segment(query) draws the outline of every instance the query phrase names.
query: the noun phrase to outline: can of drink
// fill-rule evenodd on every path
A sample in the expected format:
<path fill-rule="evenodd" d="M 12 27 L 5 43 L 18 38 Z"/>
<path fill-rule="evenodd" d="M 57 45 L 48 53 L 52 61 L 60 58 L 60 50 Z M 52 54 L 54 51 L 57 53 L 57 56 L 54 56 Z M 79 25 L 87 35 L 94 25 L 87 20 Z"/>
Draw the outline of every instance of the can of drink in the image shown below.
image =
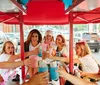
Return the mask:
<path fill-rule="evenodd" d="M 38 67 L 39 65 L 38 71 L 39 73 L 48 71 L 48 67 L 46 63 L 45 64 L 45 60 L 41 60 L 40 59 L 39 63 Z"/>
<path fill-rule="evenodd" d="M 39 51 L 38 56 L 41 57 L 42 57 L 42 46 L 40 44 L 39 49 Z"/>
<path fill-rule="evenodd" d="M 55 81 L 59 79 L 59 75 L 58 72 L 55 71 L 58 69 L 57 62 L 55 61 L 51 63 L 50 64 L 50 78 L 51 80 L 55 80 Z"/>
<path fill-rule="evenodd" d="M 38 73 L 47 72 L 48 72 L 48 67 L 45 60 L 40 60 L 39 63 L 38 67 L 39 65 L 38 72 Z M 46 76 L 44 77 L 49 79 L 49 75 Z"/>

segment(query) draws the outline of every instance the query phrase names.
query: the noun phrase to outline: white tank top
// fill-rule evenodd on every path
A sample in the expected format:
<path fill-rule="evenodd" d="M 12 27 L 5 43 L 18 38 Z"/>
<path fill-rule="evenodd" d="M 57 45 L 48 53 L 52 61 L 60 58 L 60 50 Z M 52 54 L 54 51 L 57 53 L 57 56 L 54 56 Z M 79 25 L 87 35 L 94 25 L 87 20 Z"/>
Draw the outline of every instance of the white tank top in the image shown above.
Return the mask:
<path fill-rule="evenodd" d="M 10 69 L 0 69 L 0 73 L 4 80 L 6 81 L 7 80 L 10 73 Z M 11 55 L 5 54 L 4 53 L 0 55 L 0 62 L 8 61 Z"/>

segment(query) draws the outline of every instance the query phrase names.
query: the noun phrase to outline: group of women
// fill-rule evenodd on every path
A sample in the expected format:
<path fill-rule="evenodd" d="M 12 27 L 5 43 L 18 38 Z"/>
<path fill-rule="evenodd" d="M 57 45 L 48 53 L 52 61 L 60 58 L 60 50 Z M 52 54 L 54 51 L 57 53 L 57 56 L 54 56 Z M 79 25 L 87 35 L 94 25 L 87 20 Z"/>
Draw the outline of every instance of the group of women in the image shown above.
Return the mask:
<path fill-rule="evenodd" d="M 65 39 L 63 36 L 64 35 L 57 35 L 56 40 L 54 40 L 53 33 L 51 30 L 47 30 L 43 39 L 41 33 L 36 29 L 32 29 L 34 30 L 31 30 L 27 38 L 27 39 L 24 44 L 25 53 L 24 54 L 26 59 L 24 61 L 14 62 L 17 63 L 13 65 L 16 67 L 19 66 L 24 65 L 28 66 L 28 71 L 30 78 L 28 82 L 22 84 L 25 85 L 47 85 L 49 80 L 46 76 L 49 74 L 46 72 L 38 74 L 37 75 L 38 65 L 38 61 L 43 59 L 47 61 L 51 60 L 50 59 L 59 61 L 68 64 L 70 60 L 69 59 L 69 49 Z M 97 63 L 92 56 L 89 48 L 86 42 L 77 42 L 76 45 L 75 50 L 78 57 L 74 57 L 74 63 L 79 65 L 81 64 L 82 69 L 81 69 L 83 72 L 81 72 L 81 75 L 84 71 L 85 72 L 84 74 L 91 75 L 88 77 L 93 78 L 90 76 L 94 73 L 96 73 L 96 75 L 99 76 L 98 71 L 99 73 L 99 68 Z M 2 52 L 0 56 L 0 62 L 3 62 L 8 61 L 5 63 L 9 62 L 13 62 L 17 59 L 21 57 L 20 54 L 15 55 L 14 48 L 14 46 L 12 42 L 10 41 L 8 41 L 4 44 Z M 62 77 L 66 80 L 67 80 L 76 85 L 97 85 L 96 83 L 92 83 L 89 81 L 87 81 L 87 78 L 82 75 L 84 77 L 83 79 L 86 79 L 86 81 L 71 75 L 66 72 L 65 70 L 60 69 L 56 71 L 60 74 L 61 78 Z M 8 85 L 8 83 L 7 81 L 9 80 L 10 74 L 11 73 L 9 69 L 0 69 L 1 78 L 4 78 L 1 80 L 4 80 L 4 85 Z M 9 67 L 4 66 L 4 68 L 11 68 L 10 64 L 9 63 Z M 74 81 L 78 80 L 81 82 L 76 82 Z M 39 82 L 35 79 L 38 78 L 39 80 Z M 97 77 L 95 78 L 98 79 Z M 2 66 L 1 68 L 3 68 Z M 62 84 L 64 85 L 64 83 Z M 1 85 L 3 85 L 2 83 Z"/>

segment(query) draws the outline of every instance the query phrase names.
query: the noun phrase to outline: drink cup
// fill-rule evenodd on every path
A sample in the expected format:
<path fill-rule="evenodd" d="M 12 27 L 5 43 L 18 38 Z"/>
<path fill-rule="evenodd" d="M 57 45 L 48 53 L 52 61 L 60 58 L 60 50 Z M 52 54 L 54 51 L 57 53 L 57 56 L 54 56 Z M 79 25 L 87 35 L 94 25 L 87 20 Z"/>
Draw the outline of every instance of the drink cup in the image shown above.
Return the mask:
<path fill-rule="evenodd" d="M 46 51 L 47 47 L 47 44 L 44 44 L 44 43 L 40 45 L 39 50 L 40 48 L 38 56 L 41 57 L 42 57 L 42 52 Z"/>
<path fill-rule="evenodd" d="M 42 47 L 42 51 L 46 51 L 47 49 L 47 44 L 44 44 L 43 42 Z"/>
<path fill-rule="evenodd" d="M 51 80 L 55 80 L 55 81 L 59 79 L 59 75 L 58 72 L 55 71 L 58 69 L 57 64 L 56 62 L 52 62 L 50 65 L 50 78 Z"/>
<path fill-rule="evenodd" d="M 42 61 L 39 61 L 39 66 L 38 71 L 39 73 L 48 71 L 48 67 L 44 60 L 40 60 Z"/>
<path fill-rule="evenodd" d="M 29 57 L 31 60 L 32 58 L 32 66 L 30 67 L 34 68 L 38 67 L 38 56 L 34 55 Z"/>

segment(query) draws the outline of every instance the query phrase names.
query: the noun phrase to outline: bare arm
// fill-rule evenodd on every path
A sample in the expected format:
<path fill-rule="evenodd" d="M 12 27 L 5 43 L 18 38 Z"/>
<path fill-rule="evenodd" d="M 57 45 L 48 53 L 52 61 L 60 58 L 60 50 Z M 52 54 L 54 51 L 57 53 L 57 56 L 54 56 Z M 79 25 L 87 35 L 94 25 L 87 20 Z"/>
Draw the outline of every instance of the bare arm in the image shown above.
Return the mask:
<path fill-rule="evenodd" d="M 95 83 L 86 81 L 82 79 L 67 73 L 68 72 L 66 72 L 62 70 L 58 70 L 57 72 L 59 72 L 59 75 L 64 78 L 70 82 L 75 85 L 98 85 Z M 76 83 L 76 81 L 77 81 L 77 82 Z"/>
<path fill-rule="evenodd" d="M 95 79 L 100 79 L 100 74 L 98 73 L 92 73 L 82 72 L 81 75 L 84 76 Z"/>
<path fill-rule="evenodd" d="M 69 81 L 75 85 L 98 85 L 95 83 L 86 81 L 86 80 L 79 78 L 75 76 L 69 75 L 71 74 L 66 73 L 65 75 L 66 75 L 65 79 Z M 76 82 L 77 81 L 79 82 Z"/>
<path fill-rule="evenodd" d="M 18 67 L 23 65 L 23 61 L 19 61 L 17 62 L 0 62 L 0 68 L 5 69 L 5 68 L 8 69 Z"/>
<path fill-rule="evenodd" d="M 50 59 L 58 60 L 64 62 L 69 63 L 70 61 L 68 57 L 61 57 L 53 56 L 49 58 L 52 58 Z M 73 61 L 75 63 L 80 63 L 80 60 L 78 58 L 74 58 Z"/>
<path fill-rule="evenodd" d="M 58 60 L 64 62 L 68 62 L 67 57 L 60 57 L 54 56 L 52 57 L 51 58 L 51 59 L 56 60 Z"/>
<path fill-rule="evenodd" d="M 17 67 L 25 65 L 28 66 L 32 66 L 32 60 L 30 59 L 26 59 L 23 61 L 11 62 L 0 62 L 0 68 L 4 69 L 8 69 Z"/>
<path fill-rule="evenodd" d="M 24 52 L 24 56 L 26 57 L 32 55 L 33 54 L 35 54 L 33 55 L 38 54 L 39 50 L 39 48 L 36 48 L 35 50 L 27 52 Z M 15 60 L 21 58 L 21 54 L 16 54 L 18 55 L 13 55 L 10 57 L 14 59 L 12 60 Z"/>

